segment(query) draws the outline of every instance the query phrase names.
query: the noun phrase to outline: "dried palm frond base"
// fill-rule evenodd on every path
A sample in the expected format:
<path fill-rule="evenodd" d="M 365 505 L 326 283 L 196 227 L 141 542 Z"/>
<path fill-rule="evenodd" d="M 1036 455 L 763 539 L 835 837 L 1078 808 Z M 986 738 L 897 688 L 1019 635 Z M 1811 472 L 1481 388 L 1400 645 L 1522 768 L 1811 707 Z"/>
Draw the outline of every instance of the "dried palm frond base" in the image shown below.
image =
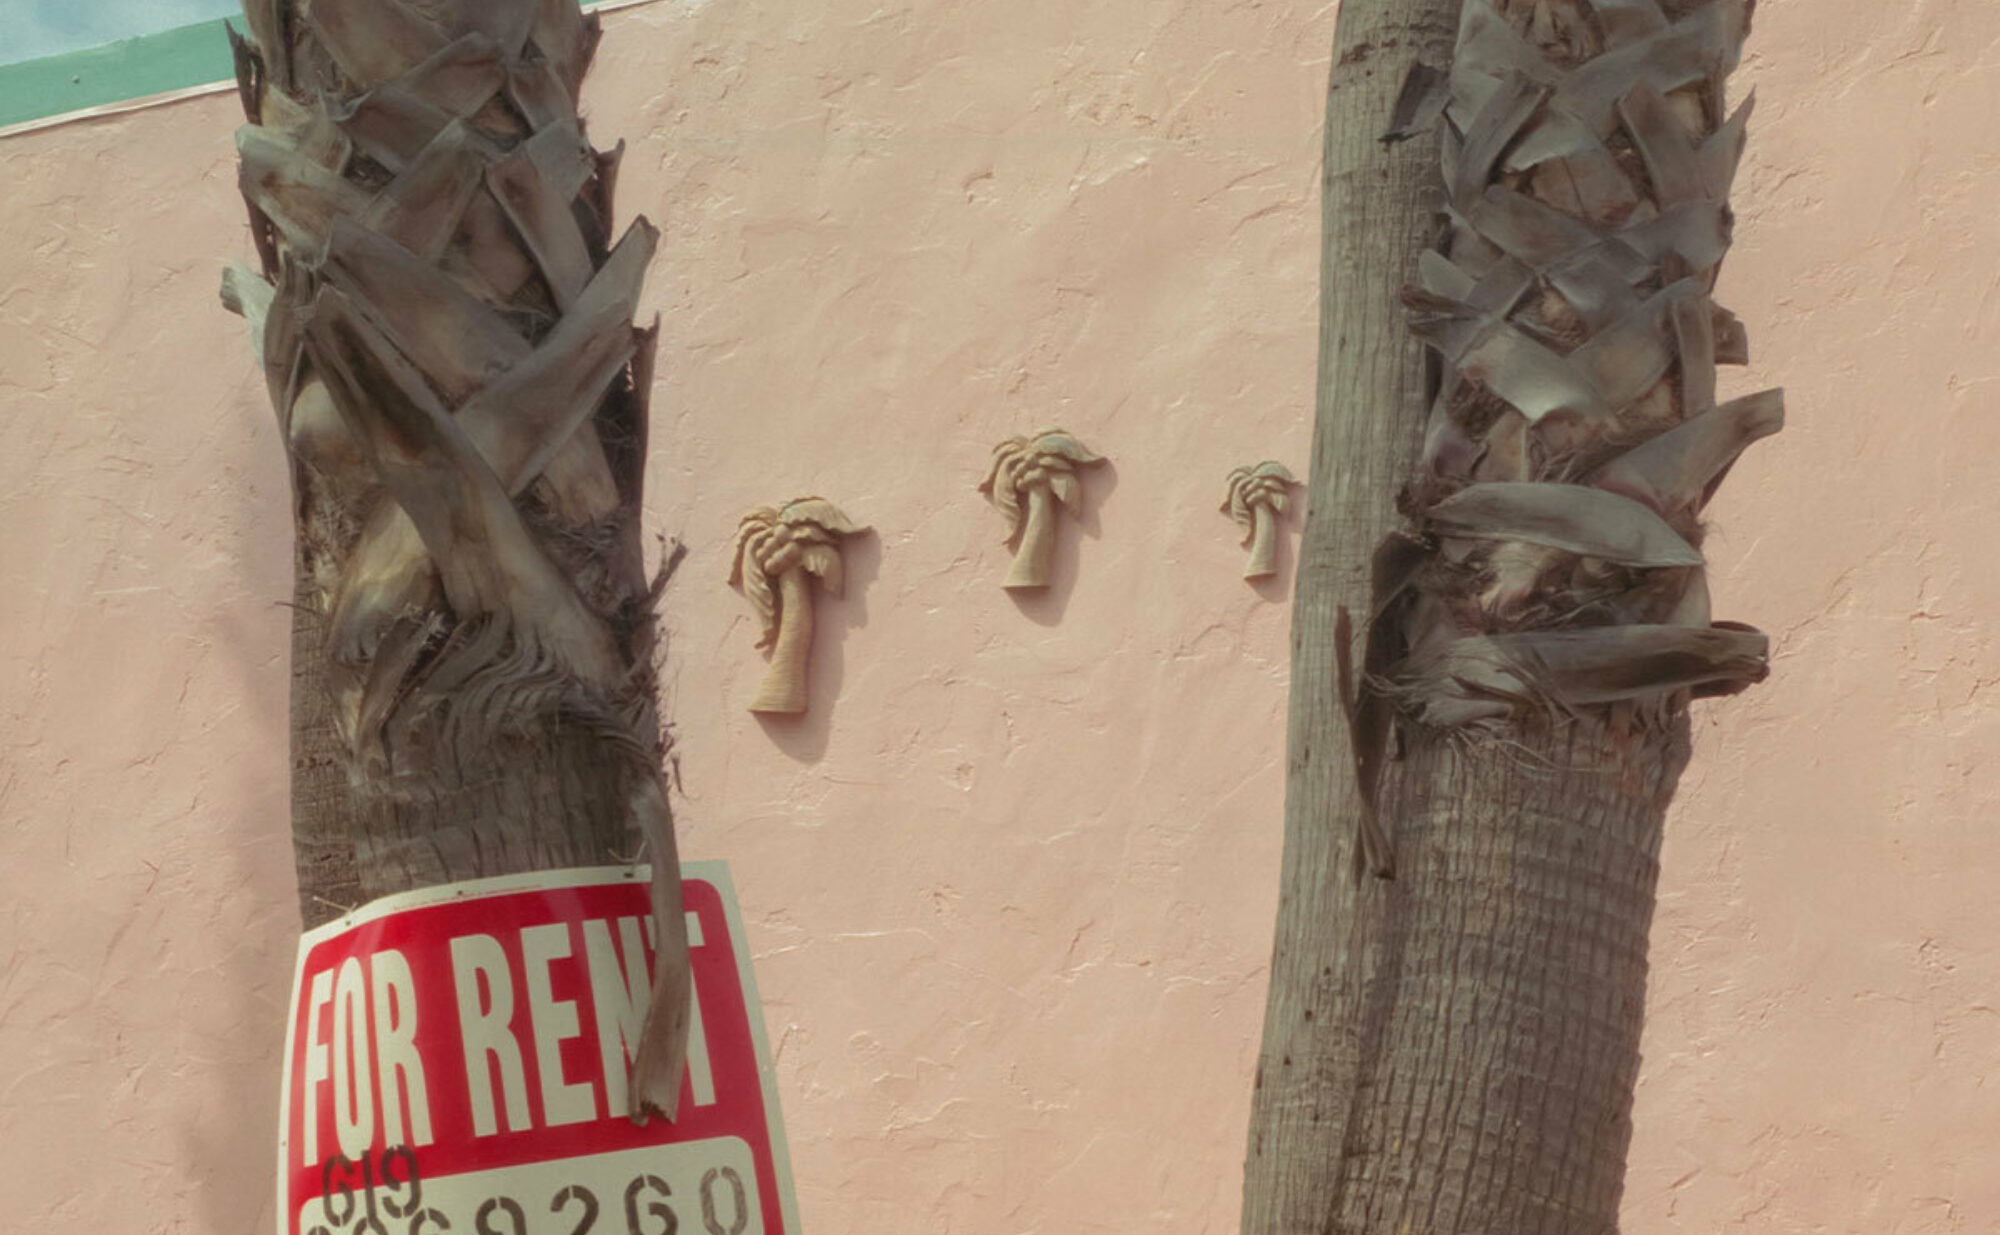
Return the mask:
<path fill-rule="evenodd" d="M 1716 363 L 1740 346 L 1741 328 L 1708 297 L 1729 233 L 1728 190 L 1742 151 L 1749 103 L 1724 118 L 1721 81 L 1735 63 L 1749 14 L 1744 0 L 1710 0 L 1664 8 L 1650 0 L 1586 3 L 1467 0 L 1447 88 L 1444 169 L 1450 225 L 1444 244 L 1419 262 L 1421 285 L 1406 292 L 1416 329 L 1445 362 L 1412 500 L 1415 544 L 1395 578 L 1378 578 L 1368 678 L 1426 725 L 1500 732 L 1526 710 L 1573 716 L 1621 703 L 1643 721 L 1661 722 L 1695 696 L 1734 691 L 1764 676 L 1768 649 L 1756 631 L 1710 620 L 1697 516 L 1738 453 L 1783 424 L 1780 391 L 1716 405 Z"/>

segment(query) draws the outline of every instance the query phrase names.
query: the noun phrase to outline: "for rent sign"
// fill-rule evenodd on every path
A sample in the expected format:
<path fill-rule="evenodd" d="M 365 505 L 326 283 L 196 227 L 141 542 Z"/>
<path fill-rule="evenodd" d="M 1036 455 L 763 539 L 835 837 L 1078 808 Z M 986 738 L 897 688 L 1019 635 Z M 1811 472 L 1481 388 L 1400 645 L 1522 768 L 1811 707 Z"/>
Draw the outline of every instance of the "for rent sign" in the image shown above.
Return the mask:
<path fill-rule="evenodd" d="M 797 1226 L 786 1154 L 752 974 L 724 863 L 692 863 L 683 882 L 695 993 L 688 1071 L 676 1120 L 634 1125 L 626 1116 L 626 1075 L 647 1007 L 654 940 L 645 868 L 598 868 L 492 879 L 387 898 L 304 936 L 294 985 L 280 1140 L 279 1235 L 794 1235 Z"/>

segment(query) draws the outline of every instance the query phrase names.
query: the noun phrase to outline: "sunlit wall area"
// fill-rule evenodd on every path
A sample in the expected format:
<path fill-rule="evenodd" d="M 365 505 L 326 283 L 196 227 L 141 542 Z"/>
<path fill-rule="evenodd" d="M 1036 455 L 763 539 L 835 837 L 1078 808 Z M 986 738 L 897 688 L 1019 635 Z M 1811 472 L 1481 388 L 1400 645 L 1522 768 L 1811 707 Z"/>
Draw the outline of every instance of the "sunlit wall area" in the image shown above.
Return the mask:
<path fill-rule="evenodd" d="M 1319 128 L 1335 12 L 1266 5 L 656 2 L 611 11 L 585 108 L 597 144 L 626 140 L 618 207 L 664 230 L 640 314 L 661 318 L 647 524 L 691 550 L 664 602 L 685 856 L 729 861 L 755 957 L 807 1231 L 1233 1232 L 1280 863 L 1291 548 L 1274 583 L 1246 584 L 1239 530 L 1219 509 L 1231 467 L 1276 458 L 1304 475 L 1316 347 Z M 1628 1235 L 1727 1230 L 1946 1233 L 2000 1221 L 1993 992 L 2000 984 L 1986 689 L 2000 674 L 1986 626 L 1991 459 L 1983 398 L 2000 377 L 1991 285 L 2000 163 L 1984 152 L 2000 12 L 1837 4 L 1763 6 L 1737 89 L 1760 94 L 1721 298 L 1749 325 L 1755 363 L 1729 391 L 1788 386 L 1791 424 L 1739 464 L 1713 513 L 1716 610 L 1774 633 L 1776 675 L 1744 698 L 1700 706 L 1696 758 L 1670 824 L 1626 1225 Z M 0 1163 L 24 1230 L 269 1230 L 278 1064 L 297 925 L 287 824 L 288 491 L 274 422 L 241 325 L 216 302 L 220 267 L 249 257 L 226 92 L 0 137 L 0 510 Z M 726 583 L 736 519 L 748 509 L 816 492 L 874 531 L 847 546 L 847 596 L 822 603 L 807 716 L 763 721 L 745 710 L 763 669 L 754 612 Z M 1009 595 L 1003 521 L 975 492 L 996 441 L 1059 424 L 1103 454 L 1042 598 Z"/>

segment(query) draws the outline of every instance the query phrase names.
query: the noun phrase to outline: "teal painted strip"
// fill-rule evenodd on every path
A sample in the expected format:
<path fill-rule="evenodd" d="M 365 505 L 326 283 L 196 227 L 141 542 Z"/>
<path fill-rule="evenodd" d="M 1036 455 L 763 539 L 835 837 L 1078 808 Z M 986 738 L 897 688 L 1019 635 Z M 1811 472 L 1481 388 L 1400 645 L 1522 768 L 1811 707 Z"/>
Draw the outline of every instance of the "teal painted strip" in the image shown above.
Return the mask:
<path fill-rule="evenodd" d="M 197 23 L 88 50 L 0 66 L 0 128 L 92 107 L 233 79 L 233 62 L 222 19 Z"/>
<path fill-rule="evenodd" d="M 213 19 L 153 34 L 122 40 L 97 48 L 0 66 L 0 137 L 8 127 L 84 110 L 235 79 L 233 59 L 222 19 Z M 610 11 L 646 4 L 653 0 L 578 0 L 587 11 Z"/>

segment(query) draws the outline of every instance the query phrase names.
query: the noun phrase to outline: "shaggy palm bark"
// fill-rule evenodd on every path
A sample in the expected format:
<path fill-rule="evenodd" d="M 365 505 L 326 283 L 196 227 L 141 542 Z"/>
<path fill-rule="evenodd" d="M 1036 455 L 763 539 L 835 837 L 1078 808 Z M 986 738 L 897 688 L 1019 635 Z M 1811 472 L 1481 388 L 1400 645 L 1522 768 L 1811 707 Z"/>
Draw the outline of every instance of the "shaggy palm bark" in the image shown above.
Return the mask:
<path fill-rule="evenodd" d="M 1687 756 L 1689 700 L 1738 690 L 1766 673 L 1764 636 L 1710 617 L 1700 549 L 1699 511 L 1741 449 L 1781 424 L 1777 391 L 1717 406 L 1715 364 L 1746 359 L 1740 327 L 1708 297 L 1729 237 L 1728 191 L 1742 148 L 1747 109 L 1726 113 L 1722 89 L 1748 27 L 1748 0 L 1463 0 L 1346 0 L 1329 94 L 1321 386 L 1295 624 L 1285 874 L 1246 1172 L 1245 1234 L 1603 1235 L 1616 1229 L 1629 1129 L 1663 815 Z M 1378 823 L 1393 852 L 1394 881 L 1354 876 L 1378 863 L 1362 839 Z"/>
<path fill-rule="evenodd" d="M 686 938 L 656 712 L 654 590 L 644 573 L 639 515 L 653 334 L 631 324 L 655 232 L 642 218 L 614 239 L 610 199 L 618 155 L 595 152 L 582 135 L 576 97 L 599 31 L 569 0 L 245 0 L 250 37 L 235 44 L 247 124 L 238 132 L 242 184 L 262 271 L 233 268 L 224 299 L 248 318 L 291 460 L 296 534 L 293 720 L 293 819 L 302 912 L 309 926 L 382 894 L 485 876 L 651 858 L 657 942 L 653 1005 L 631 1086 L 635 1116 L 676 1107 L 688 1022 Z"/>

